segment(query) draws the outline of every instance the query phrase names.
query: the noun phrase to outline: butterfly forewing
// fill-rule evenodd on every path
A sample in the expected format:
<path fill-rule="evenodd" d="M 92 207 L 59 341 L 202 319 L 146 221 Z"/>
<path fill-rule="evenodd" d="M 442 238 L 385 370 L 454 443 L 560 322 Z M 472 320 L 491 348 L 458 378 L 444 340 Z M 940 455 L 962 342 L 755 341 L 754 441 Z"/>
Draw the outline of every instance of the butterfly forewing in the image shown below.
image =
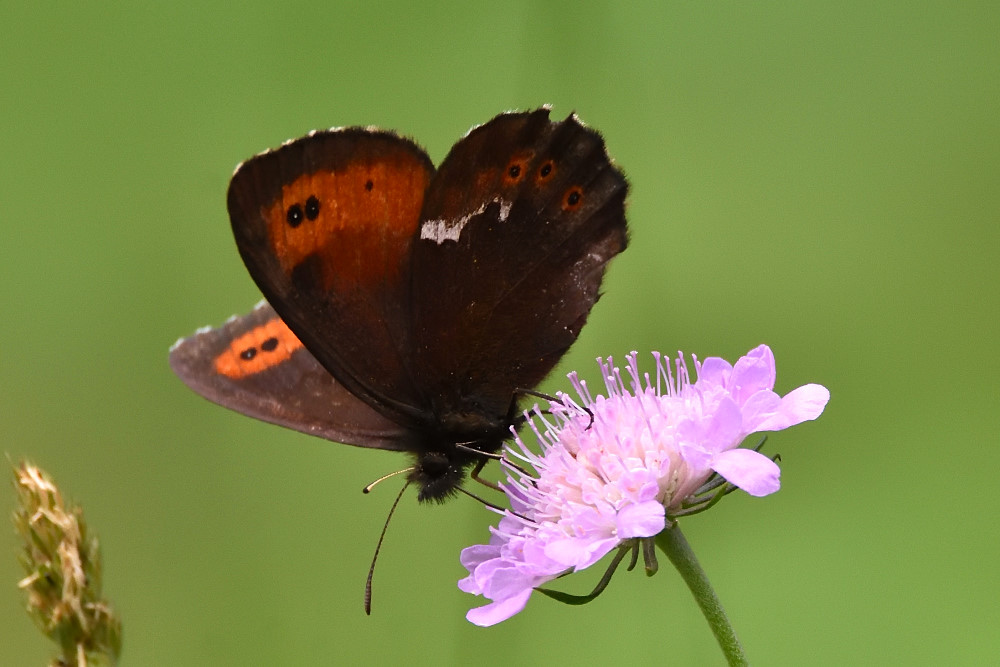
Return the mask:
<path fill-rule="evenodd" d="M 434 168 L 424 152 L 412 142 L 387 132 L 356 128 L 312 134 L 250 159 L 238 168 L 229 187 L 228 203 L 233 232 L 246 266 L 269 302 L 325 368 L 356 395 L 397 421 L 410 422 L 419 393 L 407 373 L 404 358 L 410 350 L 404 310 L 409 288 L 406 266 L 423 199 Z"/>

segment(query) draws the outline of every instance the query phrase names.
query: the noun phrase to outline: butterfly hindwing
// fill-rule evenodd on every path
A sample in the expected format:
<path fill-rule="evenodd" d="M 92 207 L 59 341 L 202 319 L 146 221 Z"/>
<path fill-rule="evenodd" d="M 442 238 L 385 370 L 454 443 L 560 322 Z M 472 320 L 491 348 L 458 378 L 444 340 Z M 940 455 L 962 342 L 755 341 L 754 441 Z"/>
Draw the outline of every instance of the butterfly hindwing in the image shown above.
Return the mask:
<path fill-rule="evenodd" d="M 334 378 L 299 341 L 268 304 L 263 302 L 250 313 L 241 317 L 235 317 L 219 328 L 201 330 L 191 337 L 178 341 L 170 351 L 170 364 L 173 371 L 193 390 L 212 401 L 247 415 L 306 433 L 353 445 L 391 450 L 406 450 L 404 430 L 356 397 Z"/>
<path fill-rule="evenodd" d="M 503 416 L 516 389 L 533 387 L 542 380 L 577 337 L 596 299 L 607 262 L 627 245 L 624 202 L 628 186 L 620 171 L 610 162 L 599 134 L 581 125 L 573 115 L 561 122 L 549 121 L 547 108 L 532 112 L 504 114 L 475 129 L 455 145 L 432 180 L 423 209 L 420 236 L 413 250 L 413 334 L 418 354 L 411 358 L 415 376 L 426 378 L 427 388 L 444 411 L 463 413 L 481 410 Z"/>

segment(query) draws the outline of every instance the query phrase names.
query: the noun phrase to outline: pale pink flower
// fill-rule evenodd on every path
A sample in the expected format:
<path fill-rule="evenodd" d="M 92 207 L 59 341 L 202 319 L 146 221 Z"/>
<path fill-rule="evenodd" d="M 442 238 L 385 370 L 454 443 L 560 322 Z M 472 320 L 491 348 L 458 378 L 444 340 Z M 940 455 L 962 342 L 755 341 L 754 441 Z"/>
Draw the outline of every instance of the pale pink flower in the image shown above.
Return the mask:
<path fill-rule="evenodd" d="M 775 367 L 772 351 L 763 344 L 732 365 L 720 358 L 693 359 L 697 380 L 692 382 L 685 362 L 656 356 L 656 376 L 640 375 L 635 352 L 627 357 L 628 388 L 616 367 L 599 360 L 609 395 L 592 398 L 585 384 L 572 373 L 569 377 L 584 406 L 580 407 L 564 394 L 550 407 L 555 424 L 537 411 L 529 423 L 541 444 L 541 455 L 533 454 L 518 436 L 505 455 L 533 466 L 535 477 L 512 467 L 503 485 L 512 509 L 504 513 L 488 544 L 465 548 L 460 559 L 470 574 L 459 582 L 459 589 L 488 598 L 492 603 L 471 610 L 466 618 L 479 625 L 493 625 L 521 611 L 534 588 L 567 572 L 590 567 L 626 539 L 656 536 L 714 472 L 755 497 L 778 491 L 780 469 L 768 456 L 739 446 L 750 433 L 779 430 L 820 416 L 830 396 L 827 388 L 814 384 L 804 385 L 782 397 L 774 393 Z"/>

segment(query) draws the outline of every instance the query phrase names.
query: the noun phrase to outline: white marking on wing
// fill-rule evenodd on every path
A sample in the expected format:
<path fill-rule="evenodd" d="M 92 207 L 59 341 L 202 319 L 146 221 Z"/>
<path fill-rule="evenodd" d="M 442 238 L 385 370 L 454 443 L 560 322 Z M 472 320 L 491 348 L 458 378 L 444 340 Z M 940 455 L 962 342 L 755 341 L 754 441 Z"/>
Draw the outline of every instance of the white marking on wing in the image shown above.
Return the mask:
<path fill-rule="evenodd" d="M 470 217 L 466 216 L 450 226 L 445 219 L 432 220 L 424 222 L 421 228 L 420 240 L 431 240 L 435 242 L 439 245 L 446 241 L 458 241 L 462 229 Z"/>
<path fill-rule="evenodd" d="M 440 245 L 446 241 L 458 241 L 462 231 L 472 218 L 483 213 L 489 205 L 496 203 L 500 205 L 499 222 L 506 222 L 512 207 L 512 203 L 497 196 L 493 200 L 481 204 L 476 210 L 453 221 L 445 219 L 426 220 L 422 225 L 420 235 L 421 240 L 431 240 Z"/>

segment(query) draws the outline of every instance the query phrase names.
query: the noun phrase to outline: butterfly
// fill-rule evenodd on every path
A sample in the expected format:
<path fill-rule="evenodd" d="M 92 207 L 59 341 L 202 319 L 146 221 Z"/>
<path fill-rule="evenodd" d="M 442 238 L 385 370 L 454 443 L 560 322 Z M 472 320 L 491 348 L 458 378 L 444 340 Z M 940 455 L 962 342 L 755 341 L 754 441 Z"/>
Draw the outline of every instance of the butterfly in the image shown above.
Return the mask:
<path fill-rule="evenodd" d="M 341 443 L 410 453 L 415 461 L 407 474 L 421 501 L 441 501 L 456 493 L 469 470 L 494 456 L 521 421 L 517 402 L 549 373 L 577 337 L 597 299 L 607 263 L 629 243 L 625 217 L 626 179 L 608 157 L 602 137 L 572 115 L 557 123 L 542 109 L 501 114 L 459 139 L 437 169 L 417 143 L 389 131 L 357 127 L 314 132 L 256 156 L 237 166 L 228 190 L 228 210 L 239 253 L 266 300 L 248 314 L 176 342 L 170 353 L 170 367 L 189 387 L 211 401 L 256 418 Z"/>

